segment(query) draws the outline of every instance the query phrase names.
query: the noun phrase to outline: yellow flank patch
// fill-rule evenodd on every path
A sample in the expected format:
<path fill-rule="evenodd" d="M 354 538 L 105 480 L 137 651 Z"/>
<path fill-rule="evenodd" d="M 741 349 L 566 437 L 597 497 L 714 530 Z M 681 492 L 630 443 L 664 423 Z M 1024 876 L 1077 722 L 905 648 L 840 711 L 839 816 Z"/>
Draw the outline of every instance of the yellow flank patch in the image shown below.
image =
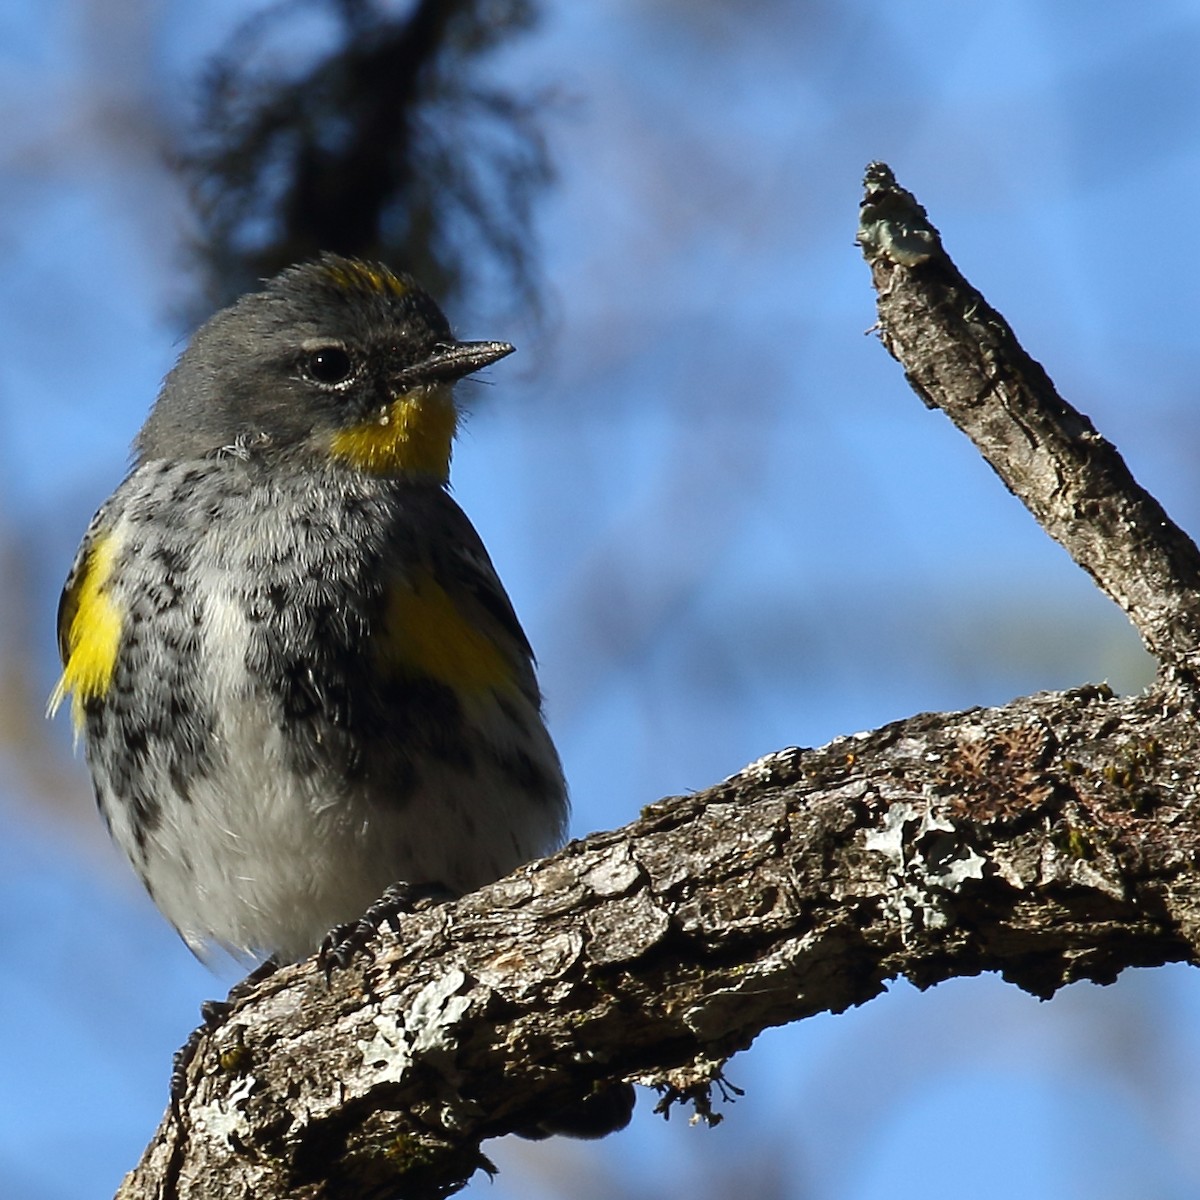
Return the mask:
<path fill-rule="evenodd" d="M 387 665 L 404 672 L 425 675 L 453 688 L 472 692 L 507 689 L 516 683 L 507 659 L 492 639 L 465 620 L 447 592 L 426 573 L 422 573 L 406 583 L 394 586 L 389 594 L 383 655 Z"/>
<path fill-rule="evenodd" d="M 374 474 L 411 473 L 429 475 L 441 480 L 448 479 L 452 445 L 457 419 L 450 388 L 447 384 L 416 388 L 402 395 L 383 408 L 375 419 L 337 432 L 333 437 L 331 450 L 334 455 L 360 469 Z"/>
<path fill-rule="evenodd" d="M 72 698 L 72 720 L 77 731 L 83 727 L 85 701 L 104 695 L 111 683 L 118 655 L 122 622 L 120 612 L 106 589 L 117 554 L 117 542 L 111 534 L 98 537 L 88 553 L 85 563 L 68 599 L 64 670 L 50 698 L 49 712 L 54 713 L 69 693 Z"/>
<path fill-rule="evenodd" d="M 385 267 L 351 259 L 342 259 L 322 264 L 326 277 L 339 288 L 371 292 L 401 299 L 411 288 Z"/>

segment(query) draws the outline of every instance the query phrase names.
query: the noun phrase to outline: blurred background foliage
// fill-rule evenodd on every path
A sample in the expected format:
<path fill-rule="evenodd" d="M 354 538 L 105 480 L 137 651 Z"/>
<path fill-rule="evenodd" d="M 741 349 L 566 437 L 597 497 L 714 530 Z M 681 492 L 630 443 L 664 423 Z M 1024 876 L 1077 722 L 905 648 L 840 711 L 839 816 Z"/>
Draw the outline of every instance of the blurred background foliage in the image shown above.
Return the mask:
<path fill-rule="evenodd" d="M 955 258 L 1184 527 L 1198 530 L 1196 377 L 1187 210 L 1198 162 L 1200 14 L 1185 0 L 971 6 L 936 0 L 884 7 L 865 0 L 616 0 L 600 6 L 529 0 L 280 0 L 54 0 L 0 12 L 0 312 L 8 338 L 0 366 L 0 921 L 5 1029 L 0 1048 L 0 1194 L 39 1199 L 110 1194 L 161 1115 L 170 1060 L 204 1000 L 226 986 L 190 960 L 108 847 L 65 724 L 40 717 L 54 677 L 53 616 L 59 586 L 90 513 L 121 475 L 129 443 L 187 329 L 261 276 L 321 248 L 381 257 L 423 277 L 467 337 L 507 337 L 521 352 L 463 393 L 475 411 L 455 458 L 455 491 L 487 541 L 539 653 L 550 714 L 574 791 L 577 833 L 623 823 L 658 795 L 703 786 L 782 745 L 816 743 L 924 709 L 953 709 L 1103 678 L 1128 691 L 1148 681 L 1148 662 L 1125 623 L 937 414 L 925 413 L 872 337 L 869 281 L 852 241 L 862 166 L 883 157 L 927 206 Z M 1129 974 L 1111 988 L 1075 987 L 1043 1006 L 992 979 L 956 981 L 923 995 L 902 984 L 861 1010 L 770 1033 L 728 1069 L 745 1094 L 713 1131 L 640 1113 L 631 1130 L 601 1144 L 504 1142 L 488 1149 L 503 1170 L 488 1196 L 846 1198 L 1195 1196 L 1199 1183 L 1200 984 L 1183 969 Z"/>
<path fill-rule="evenodd" d="M 518 308 L 534 307 L 533 200 L 551 179 L 551 161 L 536 118 L 548 95 L 487 82 L 485 70 L 492 53 L 536 24 L 536 7 L 524 0 L 427 0 L 399 7 L 360 0 L 285 0 L 244 19 L 203 70 L 197 124 L 181 136 L 178 162 L 199 219 L 192 246 L 203 269 L 206 296 L 217 308 L 284 267 L 328 250 L 402 265 L 447 301 L 471 290 L 504 285 Z"/>

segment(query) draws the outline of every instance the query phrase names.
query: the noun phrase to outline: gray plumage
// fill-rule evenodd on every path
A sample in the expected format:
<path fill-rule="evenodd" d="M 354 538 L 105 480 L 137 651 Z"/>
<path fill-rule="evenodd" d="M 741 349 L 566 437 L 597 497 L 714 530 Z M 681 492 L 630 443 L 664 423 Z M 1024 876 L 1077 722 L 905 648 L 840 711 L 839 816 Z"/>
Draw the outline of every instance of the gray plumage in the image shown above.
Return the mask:
<path fill-rule="evenodd" d="M 331 926 L 354 919 L 392 883 L 434 883 L 460 894 L 554 848 L 563 838 L 567 798 L 558 759 L 544 724 L 530 648 L 480 539 L 425 456 L 370 464 L 329 450 L 340 430 L 366 428 L 387 436 L 398 398 L 444 405 L 453 379 L 511 350 L 500 343 L 457 343 L 433 302 L 410 281 L 375 268 L 330 257 L 286 273 L 202 327 L 170 375 L 136 443 L 135 465 L 88 529 L 59 616 L 66 691 L 74 688 L 100 811 L 157 904 L 197 954 L 216 944 L 240 955 L 296 958 L 313 951 Z M 71 663 L 89 621 L 74 622 L 81 605 L 104 603 L 119 614 L 120 637 L 107 685 L 91 689 Z M 405 627 L 412 613 L 428 614 L 428 630 Z"/>

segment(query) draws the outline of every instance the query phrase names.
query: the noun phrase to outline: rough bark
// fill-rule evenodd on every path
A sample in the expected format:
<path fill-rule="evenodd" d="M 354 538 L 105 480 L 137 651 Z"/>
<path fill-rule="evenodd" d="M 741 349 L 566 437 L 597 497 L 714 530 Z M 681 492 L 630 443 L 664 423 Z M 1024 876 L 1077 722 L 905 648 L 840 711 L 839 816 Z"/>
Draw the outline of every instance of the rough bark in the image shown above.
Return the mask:
<path fill-rule="evenodd" d="M 885 164 L 868 167 L 859 238 L 877 290 L 881 341 L 903 367 L 908 381 L 928 406 L 940 408 L 973 442 L 1007 486 L 1027 506 L 1041 525 L 1125 612 L 1166 673 L 1193 689 L 1200 674 L 1200 553 L 1192 539 L 1169 519 L 1158 501 L 1137 484 L 1117 450 L 1097 432 L 1090 420 L 1059 396 L 1044 368 L 1021 347 L 1010 327 L 953 265 L 925 212 L 912 195 L 898 186 Z"/>
<path fill-rule="evenodd" d="M 1150 695 L 1119 700 L 1102 686 L 1028 697 L 1000 708 L 916 717 L 815 750 L 784 749 L 704 792 L 654 803 L 631 826 L 582 841 L 454 904 L 410 917 L 379 937 L 374 958 L 326 979 L 312 962 L 283 969 L 243 992 L 197 1043 L 180 1094 L 120 1197 L 430 1197 L 451 1193 L 486 1164 L 482 1140 L 530 1125 L 607 1080 L 634 1079 L 659 1089 L 662 1105 L 689 1100 L 705 1115 L 723 1062 L 766 1027 L 866 1002 L 899 976 L 921 985 L 992 970 L 1040 997 L 1077 978 L 1109 982 L 1125 967 L 1197 960 L 1200 943 L 1200 806 L 1196 805 L 1200 740 L 1194 705 L 1197 553 L 1088 422 L 1055 395 L 1047 377 L 950 262 L 922 211 L 879 164 L 869 170 L 861 241 L 880 292 L 881 335 L 921 395 L 962 425 L 1008 485 L 1131 617 L 1165 672 Z"/>

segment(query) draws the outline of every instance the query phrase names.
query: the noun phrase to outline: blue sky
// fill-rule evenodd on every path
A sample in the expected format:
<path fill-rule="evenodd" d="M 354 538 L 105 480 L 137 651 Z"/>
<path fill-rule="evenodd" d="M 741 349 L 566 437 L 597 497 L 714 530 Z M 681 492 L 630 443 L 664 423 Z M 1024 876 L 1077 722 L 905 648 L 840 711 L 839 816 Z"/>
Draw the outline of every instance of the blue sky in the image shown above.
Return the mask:
<path fill-rule="evenodd" d="M 1106 679 L 1126 691 L 1147 681 L 1147 662 L 1125 620 L 1043 534 L 946 420 L 922 408 L 873 336 L 868 274 L 852 241 L 863 165 L 882 157 L 928 207 L 954 258 L 1181 524 L 1200 530 L 1191 207 L 1198 171 L 1200 13 L 1192 3 L 828 4 L 760 0 L 742 5 L 617 0 L 601 5 L 548 4 L 542 26 L 498 55 L 495 72 L 514 86 L 557 85 L 564 100 L 545 120 L 560 177 L 537 217 L 548 318 L 537 330 L 488 296 L 454 314 L 464 336 L 511 338 L 520 353 L 492 371 L 455 457 L 455 492 L 484 535 L 538 651 L 550 715 L 573 789 L 576 833 L 622 824 L 659 796 L 703 786 L 783 744 L 813 744 L 919 711 L 1003 702 L 1016 694 Z M 222 982 L 194 963 L 107 845 L 64 720 L 44 728 L 37 712 L 54 679 L 53 614 L 57 591 L 88 517 L 123 472 L 128 445 L 177 349 L 187 203 L 161 162 L 162 137 L 185 118 L 195 70 L 244 6 L 147 0 L 115 11 L 63 1 L 0 14 L 1 316 L 8 335 L 0 367 L 0 534 L 11 558 L 0 647 L 11 681 L 0 770 L 3 1020 L 0 1034 L 0 1194 L 50 1200 L 110 1194 L 149 1136 L 163 1108 L 170 1056 Z M 1043 1005 L 992 979 L 954 981 L 923 995 L 903 984 L 860 1010 L 769 1033 L 728 1072 L 747 1092 L 714 1131 L 640 1114 L 632 1130 L 597 1147 L 507 1142 L 490 1148 L 503 1174 L 471 1190 L 488 1196 L 757 1195 L 826 1200 L 972 1196 L 1184 1198 L 1199 1190 L 1200 981 L 1178 968 L 1129 974 L 1109 989 L 1078 986 Z"/>

